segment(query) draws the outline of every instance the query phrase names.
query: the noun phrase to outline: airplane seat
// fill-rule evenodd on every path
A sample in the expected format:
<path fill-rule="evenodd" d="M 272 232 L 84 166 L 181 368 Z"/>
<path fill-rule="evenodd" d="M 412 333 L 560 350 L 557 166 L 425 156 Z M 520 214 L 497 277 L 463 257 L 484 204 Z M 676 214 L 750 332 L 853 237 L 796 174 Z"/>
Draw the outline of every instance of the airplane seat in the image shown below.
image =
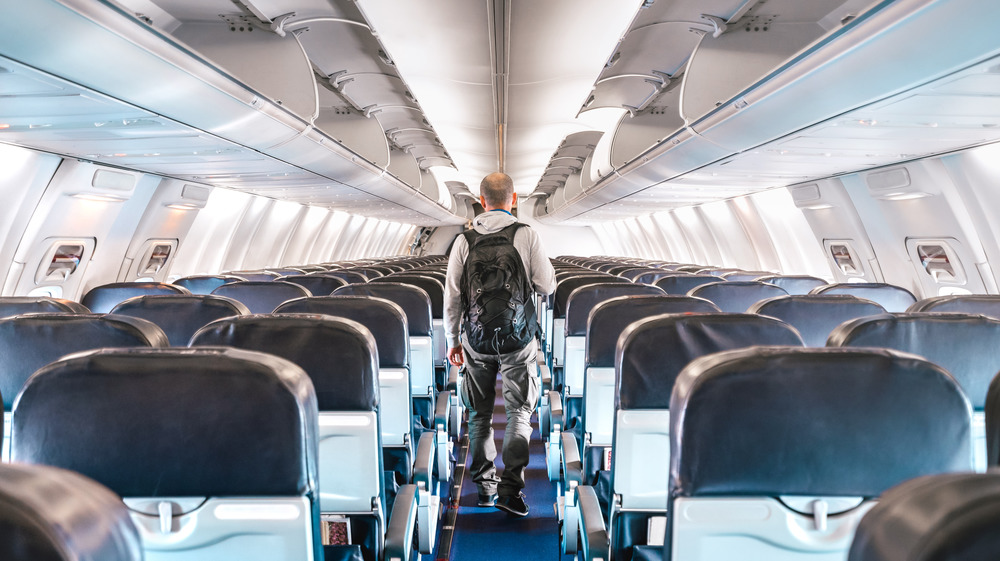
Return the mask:
<path fill-rule="evenodd" d="M 565 363 L 565 322 L 568 300 L 573 291 L 582 286 L 599 283 L 630 283 L 627 279 L 606 274 L 587 274 L 589 275 L 572 276 L 558 281 L 551 299 L 550 317 L 548 333 L 551 341 L 547 359 L 552 370 L 553 383 L 553 389 L 561 390 L 563 385 L 562 374 Z"/>
<path fill-rule="evenodd" d="M 78 472 L 104 485 L 123 498 L 141 538 L 146 561 L 206 561 L 210 559 L 321 559 L 317 494 L 317 406 L 312 384 L 304 372 L 289 361 L 267 354 L 229 348 L 171 349 L 103 349 L 66 357 L 39 370 L 23 388 L 12 415 L 12 461 L 55 466 Z"/>
<path fill-rule="evenodd" d="M 430 299 L 432 326 L 432 340 L 434 347 L 432 351 L 436 377 L 435 382 L 438 390 L 444 389 L 446 381 L 442 379 L 441 372 L 447 370 L 448 366 L 447 353 L 448 349 L 445 334 L 443 315 L 444 301 L 444 284 L 435 277 L 415 272 L 408 272 L 404 274 L 397 274 L 372 280 L 376 283 L 385 282 L 400 283 L 417 287 L 425 291 Z"/>
<path fill-rule="evenodd" d="M 348 284 L 363 284 L 368 282 L 368 277 L 356 271 L 344 269 L 345 270 L 331 270 L 325 273 L 321 273 L 318 275 L 335 277 L 343 280 Z"/>
<path fill-rule="evenodd" d="M 192 294 L 198 294 L 207 295 L 211 294 L 214 289 L 225 284 L 250 280 L 242 277 L 230 275 L 197 275 L 175 279 L 171 284 L 185 288 Z"/>
<path fill-rule="evenodd" d="M 112 283 L 98 286 L 91 289 L 83 296 L 80 303 L 93 313 L 107 313 L 119 303 L 129 298 L 145 295 L 157 295 L 190 294 L 188 290 L 182 287 L 164 283 L 152 282 L 124 282 L 122 283 Z"/>
<path fill-rule="evenodd" d="M 867 513 L 858 526 L 848 556 L 848 561 L 963 561 L 975 559 L 996 559 L 1000 557 L 1000 510 L 1000 473 L 993 472 L 984 474 L 944 474 L 921 477 L 903 483 L 885 492 L 877 504 Z"/>
<path fill-rule="evenodd" d="M 326 275 L 300 274 L 289 276 L 280 277 L 276 280 L 295 284 L 305 287 L 312 295 L 321 296 L 330 295 L 335 290 L 347 284 L 345 280 L 339 278 Z"/>
<path fill-rule="evenodd" d="M 719 313 L 693 314 L 670 313 L 641 319 L 628 325 L 618 338 L 615 354 L 615 391 L 608 495 L 594 497 L 595 505 L 581 494 L 576 497 L 581 514 L 581 534 L 595 532 L 606 535 L 610 551 L 585 552 L 585 558 L 608 553 L 610 559 L 629 559 L 635 554 L 646 555 L 651 547 L 655 550 L 662 532 L 655 529 L 667 512 L 668 504 L 665 483 L 671 458 L 669 421 L 671 412 L 670 395 L 676 379 L 685 366 L 699 357 L 721 351 L 763 345 L 803 346 L 800 336 L 791 326 L 777 319 L 750 314 Z M 593 513 L 602 513 L 602 518 L 595 518 Z"/>
<path fill-rule="evenodd" d="M 990 294 L 972 294 L 970 295 L 956 295 L 932 297 L 923 299 L 911 305 L 906 311 L 911 312 L 959 312 L 985 315 L 991 317 L 1000 318 L 1000 295 Z"/>
<path fill-rule="evenodd" d="M 752 280 L 773 284 L 782 288 L 790 295 L 803 295 L 807 294 L 813 289 L 827 284 L 826 280 L 816 277 L 805 275 L 777 275 L 769 274 Z"/>
<path fill-rule="evenodd" d="M 788 295 L 783 289 L 774 285 L 752 281 L 728 281 L 705 284 L 694 288 L 688 292 L 689 296 L 704 298 L 716 304 L 723 312 L 734 313 L 743 313 L 756 303 L 764 299 Z"/>
<path fill-rule="evenodd" d="M 773 272 L 767 271 L 744 271 L 733 271 L 724 273 L 720 276 L 728 281 L 755 281 L 761 276 L 773 275 Z"/>
<path fill-rule="evenodd" d="M 987 469 L 985 414 L 984 410 L 991 381 L 1000 368 L 1000 355 L 993 350 L 1000 339 L 1000 320 L 979 315 L 956 313 L 917 312 L 913 313 L 885 314 L 860 318 L 842 324 L 831 333 L 827 345 L 831 347 L 882 347 L 920 355 L 947 370 L 956 380 L 972 404 L 974 415 L 972 438 L 976 470 L 981 472 Z"/>
<path fill-rule="evenodd" d="M 809 294 L 849 294 L 873 301 L 882 306 L 887 312 L 892 313 L 904 312 L 917 301 L 915 296 L 907 289 L 886 283 L 838 283 L 820 286 L 811 290 Z"/>
<path fill-rule="evenodd" d="M 76 473 L 52 467 L 22 464 L 0 464 L 0 557 L 6 561 L 143 561 L 140 538 L 127 509 L 119 497 L 105 487 Z"/>
<path fill-rule="evenodd" d="M 212 295 L 227 297 L 238 301 L 245 305 L 252 314 L 263 314 L 270 313 L 283 303 L 295 299 L 313 295 L 303 286 L 283 281 L 273 280 L 275 281 L 251 281 L 230 283 L 221 286 L 212 291 Z"/>
<path fill-rule="evenodd" d="M 688 365 L 678 378 L 670 400 L 670 510 L 666 523 L 664 559 L 692 561 L 726 558 L 790 561 L 804 558 L 829 560 L 844 559 L 859 520 L 886 490 L 906 480 L 924 475 L 969 470 L 973 464 L 970 443 L 971 408 L 960 388 L 945 370 L 918 356 L 885 349 L 756 347 L 713 354 Z"/>
<path fill-rule="evenodd" d="M 221 274 L 225 276 L 235 276 L 251 282 L 267 282 L 275 280 L 282 275 L 273 271 L 257 270 L 255 271 L 228 271 Z"/>
<path fill-rule="evenodd" d="M 842 323 L 857 318 L 884 314 L 885 310 L 877 303 L 850 295 L 786 295 L 761 300 L 750 307 L 746 312 L 778 318 L 790 324 L 798 330 L 806 345 L 812 347 L 824 347 L 830 333 Z"/>
<path fill-rule="evenodd" d="M 686 295 L 693 289 L 699 286 L 710 283 L 716 283 L 721 281 L 728 282 L 718 277 L 710 275 L 697 274 L 688 272 L 682 272 L 662 276 L 654 284 L 662 289 L 669 295 L 677 295 L 682 296 Z"/>
<path fill-rule="evenodd" d="M 303 275 L 307 273 L 305 270 L 297 267 L 284 267 L 280 268 L 270 268 L 266 269 L 266 272 L 271 273 L 279 275 L 275 280 L 279 280 L 283 277 L 292 276 Z"/>
<path fill-rule="evenodd" d="M 0 297 L 0 318 L 35 313 L 91 313 L 86 307 L 74 301 L 58 298 L 22 296 Z"/>
<path fill-rule="evenodd" d="M 645 272 L 634 279 L 633 282 L 640 284 L 654 285 L 660 279 L 664 277 L 677 275 L 679 273 L 660 269 Z"/>
<path fill-rule="evenodd" d="M 170 346 L 181 347 L 187 346 L 188 342 L 198 329 L 218 319 L 232 316 L 249 315 L 249 309 L 239 301 L 215 295 L 188 294 L 190 295 L 158 295 L 133 297 L 118 304 L 111 310 L 111 315 L 123 315 L 147 320 L 158 326 L 167 336 Z"/>
<path fill-rule="evenodd" d="M 646 266 L 635 267 L 619 272 L 618 276 L 628 279 L 632 282 L 636 282 L 636 278 L 644 274 L 651 272 L 657 272 L 657 269 Z"/>

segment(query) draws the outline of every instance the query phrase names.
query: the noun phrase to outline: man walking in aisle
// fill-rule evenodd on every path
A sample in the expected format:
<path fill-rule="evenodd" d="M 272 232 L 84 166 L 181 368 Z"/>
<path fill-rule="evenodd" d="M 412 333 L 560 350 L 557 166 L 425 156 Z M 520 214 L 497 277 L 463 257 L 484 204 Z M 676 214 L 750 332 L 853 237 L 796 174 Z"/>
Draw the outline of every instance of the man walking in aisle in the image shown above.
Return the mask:
<path fill-rule="evenodd" d="M 517 199 L 511 178 L 504 173 L 493 173 L 482 179 L 480 200 L 486 212 L 473 219 L 473 228 L 457 238 L 450 254 L 445 291 L 445 322 L 449 361 L 456 366 L 466 365 L 461 397 L 469 412 L 469 425 L 472 479 L 478 487 L 478 506 L 493 506 L 515 516 L 527 516 L 528 507 L 524 500 L 524 472 L 529 460 L 530 418 L 540 395 L 535 363 L 537 351 L 534 293 L 551 294 L 555 288 L 555 273 L 535 232 L 510 214 Z M 503 474 L 498 478 L 494 462 L 496 455 L 492 423 L 498 371 L 501 376 L 507 422 L 502 448 Z"/>

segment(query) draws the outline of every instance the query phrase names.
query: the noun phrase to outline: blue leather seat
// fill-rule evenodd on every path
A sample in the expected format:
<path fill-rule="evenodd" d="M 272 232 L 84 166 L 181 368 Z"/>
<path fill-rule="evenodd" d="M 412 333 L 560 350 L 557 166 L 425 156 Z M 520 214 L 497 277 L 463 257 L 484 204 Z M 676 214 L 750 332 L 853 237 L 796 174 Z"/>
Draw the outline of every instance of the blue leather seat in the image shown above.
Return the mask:
<path fill-rule="evenodd" d="M 992 294 L 971 294 L 969 295 L 956 295 L 932 297 L 923 299 L 911 305 L 906 311 L 911 312 L 955 312 L 985 315 L 991 317 L 1000 318 L 1000 295 Z"/>
<path fill-rule="evenodd" d="M 83 305 L 70 300 L 46 297 L 27 297 L 9 296 L 0 298 L 0 318 L 18 315 L 37 313 L 89 313 L 90 311 Z"/>
<path fill-rule="evenodd" d="M 732 271 L 723 274 L 721 277 L 728 281 L 754 281 L 759 280 L 760 277 L 773 275 L 773 273 L 768 271 Z"/>
<path fill-rule="evenodd" d="M 20 464 L 0 464 L 0 559 L 7 561 L 142 561 L 143 557 L 139 535 L 129 516 L 129 512 L 119 497 L 99 484 L 76 473 L 51 467 Z"/>
<path fill-rule="evenodd" d="M 817 287 L 810 291 L 810 294 L 847 294 L 870 300 L 879 304 L 888 312 L 892 313 L 903 312 L 916 302 L 914 295 L 907 289 L 894 285 L 882 283 L 841 283 L 837 284 L 830 284 Z"/>
<path fill-rule="evenodd" d="M 226 276 L 235 276 L 251 282 L 266 282 L 275 280 L 282 275 L 281 274 L 271 271 L 256 270 L 258 271 L 229 271 L 222 274 Z"/>
<path fill-rule="evenodd" d="M 296 275 L 280 277 L 276 280 L 287 282 L 299 285 L 307 289 L 312 295 L 319 296 L 326 296 L 331 294 L 339 288 L 347 284 L 343 279 L 326 275 L 300 274 Z"/>
<path fill-rule="evenodd" d="M 176 279 L 170 283 L 184 288 L 193 294 L 200 294 L 207 295 L 211 294 L 213 290 L 225 284 L 251 280 L 246 278 L 232 275 L 195 275 Z"/>
<path fill-rule="evenodd" d="M 674 276 L 678 274 L 672 271 L 660 269 L 655 269 L 646 272 L 634 278 L 633 282 L 640 284 L 647 284 L 654 285 L 661 278 L 669 276 Z"/>
<path fill-rule="evenodd" d="M 548 335 L 551 341 L 551 347 L 547 349 L 550 363 L 553 369 L 553 384 L 557 389 L 562 387 L 562 369 L 565 364 L 565 320 L 569 297 L 576 289 L 590 284 L 605 283 L 630 283 L 627 279 L 609 275 L 590 274 L 570 277 L 558 281 L 556 289 L 551 300 L 551 305 Z"/>
<path fill-rule="evenodd" d="M 824 347 L 828 337 L 833 330 L 846 321 L 862 317 L 884 314 L 885 310 L 874 302 L 849 295 L 788 295 L 765 299 L 751 306 L 747 312 L 774 317 L 788 323 L 797 329 L 808 347 Z"/>
<path fill-rule="evenodd" d="M 231 283 L 223 285 L 213 290 L 212 294 L 234 299 L 244 304 L 252 314 L 272 313 L 278 306 L 287 301 L 313 295 L 305 288 L 297 284 L 274 280 L 276 281 L 252 281 Z"/>
<path fill-rule="evenodd" d="M 356 271 L 343 269 L 345 270 L 332 270 L 325 273 L 318 273 L 318 275 L 329 276 L 342 279 L 348 284 L 362 284 L 368 282 L 368 278 L 363 274 Z"/>
<path fill-rule="evenodd" d="M 226 317 L 250 314 L 249 309 L 241 303 L 232 299 L 215 295 L 189 294 L 191 295 L 162 295 L 133 297 L 120 303 L 111 311 L 112 315 L 130 316 L 150 321 L 162 329 L 167 336 L 170 346 L 186 346 L 196 331 L 211 322 Z"/>
<path fill-rule="evenodd" d="M 813 289 L 827 284 L 826 280 L 816 277 L 805 275 L 767 275 L 754 279 L 760 282 L 764 282 L 778 286 L 782 288 L 790 295 L 803 295 L 807 294 Z"/>
<path fill-rule="evenodd" d="M 689 296 L 707 299 L 717 305 L 723 312 L 736 313 L 744 313 L 754 304 L 764 299 L 788 295 L 784 290 L 774 285 L 753 281 L 727 281 L 716 283 L 709 283 L 694 288 L 688 292 Z"/>
<path fill-rule="evenodd" d="M 125 283 L 112 283 L 98 286 L 89 290 L 81 300 L 81 304 L 94 313 L 108 313 L 119 303 L 134 296 L 151 295 L 190 294 L 185 288 L 169 284 L 153 282 L 127 282 Z"/>
<path fill-rule="evenodd" d="M 699 274 L 681 273 L 661 277 L 654 284 L 661 288 L 669 295 L 686 295 L 693 289 L 704 284 L 720 282 L 722 279 L 716 276 Z"/>
<path fill-rule="evenodd" d="M 678 378 L 670 400 L 671 453 L 665 559 L 692 561 L 726 558 L 796 560 L 808 555 L 844 558 L 859 520 L 884 491 L 906 480 L 924 475 L 971 469 L 971 409 L 959 386 L 945 370 L 919 357 L 885 349 L 756 347 L 713 354 L 687 366 Z"/>

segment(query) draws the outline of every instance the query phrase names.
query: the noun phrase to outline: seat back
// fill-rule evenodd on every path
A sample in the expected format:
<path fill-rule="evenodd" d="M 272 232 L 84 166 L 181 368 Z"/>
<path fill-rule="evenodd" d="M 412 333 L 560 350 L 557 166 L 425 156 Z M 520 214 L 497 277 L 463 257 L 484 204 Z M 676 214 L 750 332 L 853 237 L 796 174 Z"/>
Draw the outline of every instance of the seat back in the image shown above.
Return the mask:
<path fill-rule="evenodd" d="M 133 297 L 119 304 L 111 311 L 111 315 L 120 315 L 140 318 L 152 322 L 163 330 L 167 337 L 170 346 L 186 346 L 195 332 L 203 326 L 220 318 L 250 314 L 248 308 L 238 301 L 220 296 L 210 295 L 191 294 L 189 295 L 162 295 Z"/>
<path fill-rule="evenodd" d="M 979 314 L 991 317 L 1000 318 L 1000 295 L 990 294 L 971 294 L 969 295 L 957 295 L 930 297 L 920 300 L 909 307 L 906 311 L 911 312 L 953 312 Z"/>
<path fill-rule="evenodd" d="M 768 271 L 732 271 L 723 274 L 721 277 L 728 281 L 753 281 L 758 280 L 759 277 L 772 275 L 772 273 Z"/>
<path fill-rule="evenodd" d="M 237 349 L 215 348 L 211 349 L 104 349 L 75 355 L 45 366 L 26 383 L 13 413 L 12 452 L 13 461 L 50 465 L 76 471 L 102 484 L 125 499 L 141 537 L 147 560 L 266 559 L 320 559 L 316 502 L 318 424 L 315 393 L 307 375 L 291 362 L 271 355 Z"/>
<path fill-rule="evenodd" d="M 21 315 L 39 313 L 90 313 L 83 305 L 70 300 L 46 297 L 29 297 L 9 296 L 0 298 L 0 318 Z"/>
<path fill-rule="evenodd" d="M 972 404 L 975 413 L 972 437 L 976 471 L 985 471 L 987 465 L 984 409 L 991 380 L 1000 369 L 1000 356 L 993 349 L 1000 337 L 1000 320 L 972 314 L 926 312 L 920 313 L 886 314 L 857 319 L 843 324 L 831 333 L 828 345 L 843 347 L 885 347 L 922 356 L 947 370 L 957 381 Z"/>
<path fill-rule="evenodd" d="M 81 304 L 93 313 L 108 313 L 119 303 L 129 298 L 145 295 L 156 295 L 189 294 L 186 288 L 170 284 L 154 282 L 127 282 L 123 283 L 112 283 L 98 286 L 89 290 L 81 300 Z"/>
<path fill-rule="evenodd" d="M 848 561 L 891 561 L 917 559 L 932 561 L 963 561 L 973 559 L 1000 559 L 1000 534 L 996 530 L 1000 525 L 1000 510 L 995 505 L 1000 504 L 1000 473 L 984 474 L 945 474 L 922 477 L 902 483 L 884 493 L 877 504 L 866 515 L 859 524 L 848 554 Z"/>
<path fill-rule="evenodd" d="M 892 313 L 903 312 L 916 302 L 914 295 L 907 289 L 894 285 L 882 283 L 840 283 L 820 286 L 813 289 L 809 294 L 848 294 L 873 301 L 879 304 L 888 312 Z"/>
<path fill-rule="evenodd" d="M 724 281 L 726 282 L 710 283 L 693 288 L 687 295 L 706 299 L 716 304 L 723 312 L 738 313 L 746 312 L 752 305 L 764 299 L 788 295 L 784 290 L 774 285 L 752 281 Z"/>
<path fill-rule="evenodd" d="M 415 286 L 423 290 L 429 295 L 431 304 L 433 355 L 435 367 L 448 368 L 447 354 L 448 350 L 443 318 L 444 298 L 444 281 L 433 275 L 422 272 L 410 271 L 406 274 L 397 274 L 373 280 L 373 282 L 395 282 Z"/>
<path fill-rule="evenodd" d="M 212 295 L 222 296 L 236 300 L 244 304 L 252 314 L 272 313 L 279 305 L 287 301 L 312 295 L 307 289 L 300 285 L 282 281 L 249 281 L 226 284 L 213 290 Z"/>
<path fill-rule="evenodd" d="M 670 401 L 671 451 L 669 487 L 671 506 L 666 554 L 675 561 L 726 558 L 796 560 L 808 553 L 812 559 L 843 559 L 859 519 L 872 504 L 863 502 L 908 479 L 929 474 L 971 469 L 970 427 L 972 410 L 958 385 L 944 369 L 916 356 L 885 349 L 793 348 L 758 347 L 715 354 L 688 365 L 678 378 Z"/>
<path fill-rule="evenodd" d="M 569 297 L 577 288 L 591 284 L 604 283 L 630 283 L 627 279 L 609 275 L 590 274 L 581 276 L 574 276 L 558 281 L 555 291 L 551 299 L 551 309 L 547 310 L 551 317 L 548 334 L 552 342 L 551 348 L 552 362 L 553 367 L 563 367 L 565 363 L 565 320 Z"/>
<path fill-rule="evenodd" d="M 778 286 L 785 290 L 790 295 L 804 295 L 809 293 L 812 289 L 827 284 L 826 280 L 816 277 L 805 275 L 768 275 L 757 277 L 755 280 Z"/>
<path fill-rule="evenodd" d="M 661 277 L 654 284 L 670 295 L 686 295 L 693 289 L 704 284 L 720 282 L 720 277 L 710 275 L 694 274 L 674 274 Z"/>
<path fill-rule="evenodd" d="M 654 285 L 661 278 L 669 276 L 674 276 L 679 274 L 672 271 L 659 269 L 654 269 L 652 270 L 648 270 L 634 278 L 633 281 L 638 284 L 645 284 Z"/>
<path fill-rule="evenodd" d="M 363 325 L 345 318 L 315 314 L 275 314 L 224 318 L 211 323 L 200 329 L 191 341 L 191 347 L 224 346 L 268 353 L 287 359 L 302 368 L 310 378 L 315 391 L 319 413 L 319 483 L 320 511 L 330 513 L 370 512 L 374 499 L 383 500 L 380 435 L 374 412 L 379 410 L 378 361 L 375 339 Z"/>
<path fill-rule="evenodd" d="M 143 557 L 139 535 L 129 516 L 128 510 L 116 494 L 93 481 L 73 472 L 45 466 L 0 464 L 0 559 L 7 561 L 141 561 Z"/>
<path fill-rule="evenodd" d="M 321 296 L 331 295 L 335 290 L 347 284 L 345 280 L 327 275 L 319 275 L 302 274 L 290 276 L 280 277 L 278 280 L 299 285 L 307 289 L 312 295 Z"/>
<path fill-rule="evenodd" d="M 282 275 L 274 271 L 257 270 L 255 271 L 231 271 L 223 273 L 223 275 L 240 277 L 246 281 L 257 282 L 266 282 L 275 280 Z"/>
<path fill-rule="evenodd" d="M 242 277 L 231 275 L 198 275 L 185 277 L 174 280 L 171 284 L 185 288 L 192 294 L 198 294 L 207 295 L 211 294 L 213 290 L 225 284 L 250 280 Z"/>
<path fill-rule="evenodd" d="M 833 330 L 842 323 L 860 317 L 884 314 L 885 310 L 879 305 L 871 301 L 848 295 L 789 295 L 765 299 L 751 306 L 747 312 L 778 318 L 796 328 L 807 346 L 816 347 L 825 346 L 828 337 Z"/>

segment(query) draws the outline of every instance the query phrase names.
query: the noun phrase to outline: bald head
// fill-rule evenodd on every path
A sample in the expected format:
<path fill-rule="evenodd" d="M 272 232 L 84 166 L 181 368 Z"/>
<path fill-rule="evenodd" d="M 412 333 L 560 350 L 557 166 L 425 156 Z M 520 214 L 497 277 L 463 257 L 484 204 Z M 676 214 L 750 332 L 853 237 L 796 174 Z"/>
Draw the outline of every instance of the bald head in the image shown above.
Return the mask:
<path fill-rule="evenodd" d="M 482 181 L 480 187 L 480 191 L 483 205 L 486 210 L 490 210 L 501 209 L 510 211 L 515 199 L 514 187 L 512 179 L 507 175 L 500 172 L 488 174 Z"/>

